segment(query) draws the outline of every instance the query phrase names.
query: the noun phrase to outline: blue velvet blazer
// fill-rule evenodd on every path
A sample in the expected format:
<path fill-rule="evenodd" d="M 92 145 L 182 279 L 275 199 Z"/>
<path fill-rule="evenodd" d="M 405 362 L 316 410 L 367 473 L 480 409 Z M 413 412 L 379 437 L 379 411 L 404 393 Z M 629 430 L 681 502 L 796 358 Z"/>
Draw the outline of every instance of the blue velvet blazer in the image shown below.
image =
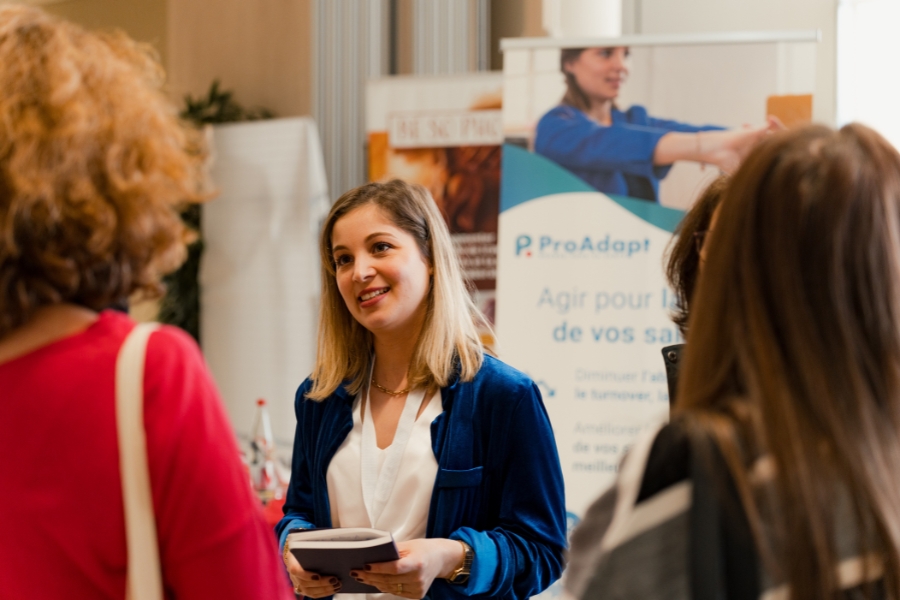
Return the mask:
<path fill-rule="evenodd" d="M 439 467 L 431 498 L 426 537 L 463 540 L 473 548 L 475 557 L 468 583 L 459 585 L 436 579 L 427 596 L 439 600 L 467 597 L 521 599 L 540 593 L 560 577 L 564 562 L 566 523 L 563 479 L 553 432 L 537 386 L 526 375 L 487 355 L 482 367 L 471 383 L 456 380 L 440 391 L 444 412 L 431 423 L 432 446 Z M 291 480 L 284 509 L 285 516 L 276 527 L 282 548 L 290 527 L 331 527 L 326 475 L 330 461 L 351 430 L 353 397 L 342 387 L 326 400 L 318 403 L 304 397 L 312 384 L 308 378 L 297 391 L 295 402 L 297 421 Z"/>

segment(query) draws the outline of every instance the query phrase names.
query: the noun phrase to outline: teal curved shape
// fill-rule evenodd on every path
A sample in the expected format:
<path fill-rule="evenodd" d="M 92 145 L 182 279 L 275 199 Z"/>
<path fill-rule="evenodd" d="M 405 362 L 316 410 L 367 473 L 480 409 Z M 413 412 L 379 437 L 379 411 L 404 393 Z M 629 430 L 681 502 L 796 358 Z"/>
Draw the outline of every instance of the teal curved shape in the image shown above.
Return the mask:
<path fill-rule="evenodd" d="M 599 192 L 578 177 L 549 159 L 510 144 L 503 144 L 500 203 L 501 212 L 535 199 L 554 194 L 574 192 Z M 619 195 L 605 195 L 633 214 L 647 222 L 668 232 L 673 232 L 684 215 L 683 211 L 661 206 L 655 203 Z"/>

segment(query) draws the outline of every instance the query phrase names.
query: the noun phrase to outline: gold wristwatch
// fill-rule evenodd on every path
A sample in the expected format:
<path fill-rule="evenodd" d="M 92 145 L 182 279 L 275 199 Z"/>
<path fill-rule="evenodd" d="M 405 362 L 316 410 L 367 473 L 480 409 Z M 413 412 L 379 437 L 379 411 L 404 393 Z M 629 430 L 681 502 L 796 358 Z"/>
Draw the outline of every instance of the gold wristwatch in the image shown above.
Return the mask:
<path fill-rule="evenodd" d="M 464 551 L 464 555 L 462 563 L 447 579 L 448 582 L 452 584 L 462 584 L 467 582 L 471 571 L 471 567 L 474 559 L 474 552 L 468 544 L 460 540 L 456 540 L 463 546 Z"/>

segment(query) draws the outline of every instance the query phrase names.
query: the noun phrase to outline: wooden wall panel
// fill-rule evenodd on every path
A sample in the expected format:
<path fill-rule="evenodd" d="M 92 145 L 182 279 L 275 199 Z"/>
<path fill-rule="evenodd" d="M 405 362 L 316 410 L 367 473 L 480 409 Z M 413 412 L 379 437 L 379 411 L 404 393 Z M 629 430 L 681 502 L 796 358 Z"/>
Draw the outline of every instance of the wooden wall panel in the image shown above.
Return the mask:
<path fill-rule="evenodd" d="M 168 38 L 169 72 L 172 92 L 180 97 L 187 92 L 195 96 L 205 93 L 214 79 L 218 78 L 224 88 L 234 91 L 236 100 L 247 107 L 260 106 L 273 110 L 280 116 L 310 115 L 312 108 L 312 0 L 168 0 Z"/>
<path fill-rule="evenodd" d="M 491 0 L 491 59 L 490 64 L 492 70 L 502 70 L 502 54 L 499 48 L 502 38 L 523 37 L 541 37 L 546 35 L 542 23 L 542 0 Z"/>
<path fill-rule="evenodd" d="M 166 40 L 167 36 L 166 7 L 166 0 L 70 0 L 63 2 L 57 2 L 40 6 L 45 10 L 90 29 L 121 29 L 135 39 L 144 42 L 151 43 L 159 51 L 163 64 L 167 64 L 167 55 Z"/>

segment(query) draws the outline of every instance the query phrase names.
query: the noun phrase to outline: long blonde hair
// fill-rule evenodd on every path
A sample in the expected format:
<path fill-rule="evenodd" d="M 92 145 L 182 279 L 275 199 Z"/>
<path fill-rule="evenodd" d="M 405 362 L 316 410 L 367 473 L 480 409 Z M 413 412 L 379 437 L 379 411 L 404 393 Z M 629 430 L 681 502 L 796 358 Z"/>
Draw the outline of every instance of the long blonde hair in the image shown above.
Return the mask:
<path fill-rule="evenodd" d="M 770 567 L 775 564 L 774 578 L 790 584 L 792 599 L 832 598 L 839 591 L 836 492 L 847 491 L 862 553 L 877 553 L 883 563 L 885 598 L 900 599 L 900 169 L 900 154 L 876 132 L 858 124 L 837 131 L 817 125 L 774 136 L 753 151 L 728 185 L 691 310 L 689 339 L 675 412 L 712 435 L 718 443 L 736 481 Z M 772 457 L 776 472 L 771 495 L 754 499 L 747 473 L 747 459 L 762 452 Z M 766 529 L 777 534 L 769 548 L 763 540 L 760 513 L 774 520 Z M 774 502 L 772 511 L 759 502 Z"/>
<path fill-rule="evenodd" d="M 373 336 L 353 318 L 338 290 L 331 246 L 332 233 L 337 220 L 367 203 L 377 205 L 393 223 L 415 239 L 422 254 L 433 268 L 431 289 L 428 295 L 425 321 L 415 348 L 407 379 L 411 387 L 442 387 L 448 385 L 457 370 L 462 381 L 471 380 L 482 366 L 484 352 L 476 326 L 484 320 L 469 296 L 449 232 L 436 204 L 424 187 L 397 180 L 384 183 L 371 183 L 349 191 L 336 201 L 323 226 L 319 244 L 322 279 L 322 291 L 319 318 L 317 355 L 312 375 L 313 385 L 307 396 L 314 400 L 324 400 L 344 382 L 349 393 L 356 394 L 364 387 L 372 358 Z"/>

